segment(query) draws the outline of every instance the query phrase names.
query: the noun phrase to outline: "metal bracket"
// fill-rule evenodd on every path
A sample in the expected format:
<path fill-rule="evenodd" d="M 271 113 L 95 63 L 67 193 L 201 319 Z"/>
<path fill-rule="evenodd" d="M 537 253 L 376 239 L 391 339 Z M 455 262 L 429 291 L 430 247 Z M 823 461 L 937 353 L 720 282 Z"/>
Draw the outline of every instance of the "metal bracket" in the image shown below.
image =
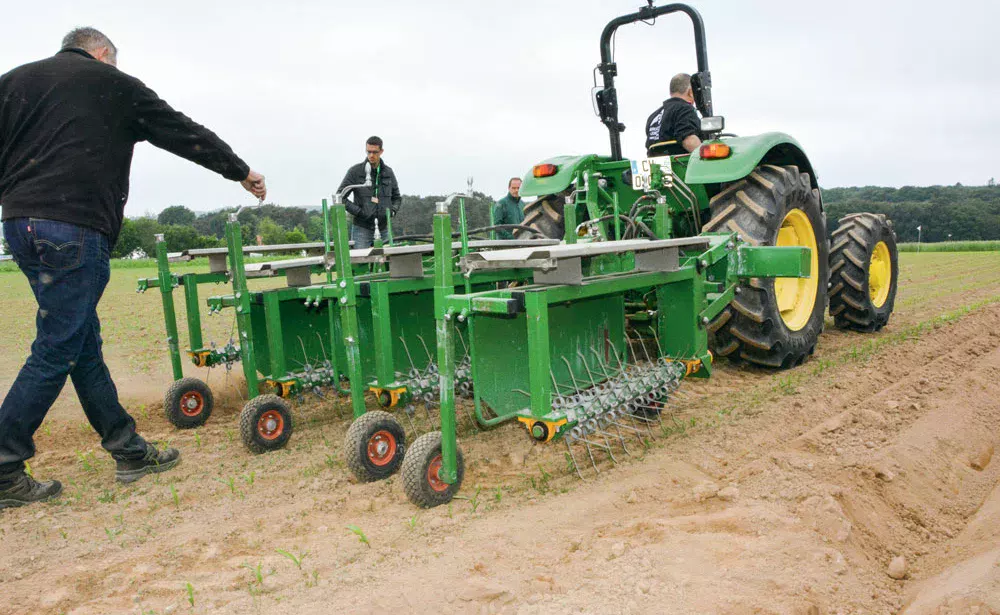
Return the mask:
<path fill-rule="evenodd" d="M 389 268 L 390 278 L 396 279 L 401 278 L 419 278 L 423 277 L 423 263 L 421 254 L 402 254 L 389 257 Z"/>
<path fill-rule="evenodd" d="M 227 271 L 227 254 L 208 254 L 209 264 L 209 273 L 223 273 Z"/>
<path fill-rule="evenodd" d="M 636 271 L 645 272 L 670 272 L 679 270 L 679 252 L 677 248 L 664 248 L 664 249 L 635 252 Z"/>
<path fill-rule="evenodd" d="M 559 261 L 555 268 L 548 270 L 537 270 L 534 275 L 534 282 L 537 284 L 554 285 L 570 285 L 579 286 L 583 284 L 582 263 L 582 258 L 567 258 Z"/>

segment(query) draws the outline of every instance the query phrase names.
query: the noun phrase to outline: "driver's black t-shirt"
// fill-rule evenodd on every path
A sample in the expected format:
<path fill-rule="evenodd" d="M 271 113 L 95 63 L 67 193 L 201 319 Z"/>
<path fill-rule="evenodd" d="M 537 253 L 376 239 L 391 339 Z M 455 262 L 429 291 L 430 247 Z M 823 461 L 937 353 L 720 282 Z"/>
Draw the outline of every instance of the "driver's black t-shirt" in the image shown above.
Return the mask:
<path fill-rule="evenodd" d="M 694 106 L 681 98 L 673 97 L 664 101 L 662 106 L 649 116 L 646 123 L 646 141 L 647 155 L 653 155 L 648 151 L 652 145 L 666 141 L 675 141 L 677 142 L 657 149 L 658 154 L 678 155 L 687 153 L 682 144 L 683 140 L 689 136 L 694 135 L 700 136 L 700 121 Z"/>

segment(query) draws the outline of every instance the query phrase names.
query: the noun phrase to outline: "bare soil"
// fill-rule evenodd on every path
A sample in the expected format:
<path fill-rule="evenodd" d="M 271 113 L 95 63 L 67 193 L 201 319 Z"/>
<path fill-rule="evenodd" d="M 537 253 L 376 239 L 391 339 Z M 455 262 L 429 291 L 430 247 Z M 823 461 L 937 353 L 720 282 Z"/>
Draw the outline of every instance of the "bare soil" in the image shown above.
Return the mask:
<path fill-rule="evenodd" d="M 687 381 L 648 445 L 632 440 L 629 454 L 583 467 L 584 481 L 567 467 L 564 444 L 535 444 L 514 424 L 483 432 L 464 422 L 460 436 L 468 470 L 460 497 L 449 506 L 419 511 L 406 500 L 398 477 L 376 484 L 356 484 L 343 461 L 341 444 L 349 423 L 346 401 L 312 401 L 296 406 L 296 433 L 286 450 L 257 457 L 239 443 L 237 420 L 242 403 L 238 379 L 217 370 L 209 378 L 218 398 L 211 422 L 196 431 L 176 431 L 162 417 L 162 392 L 169 381 L 169 366 L 158 350 L 161 327 L 157 295 L 129 295 L 136 271 L 120 271 L 103 307 L 109 360 L 145 436 L 182 448 L 184 461 L 176 470 L 124 487 L 115 484 L 111 464 L 68 389 L 37 434 L 36 477 L 62 479 L 66 492 L 53 502 L 0 513 L 0 614 L 201 613 L 550 613 L 891 614 L 1000 614 L 1000 466 L 993 459 L 1000 435 L 1000 254 L 972 255 L 904 255 L 897 311 L 886 330 L 867 336 L 827 329 L 813 358 L 800 368 L 778 373 L 720 363 L 711 381 Z M 10 384 L 30 337 L 31 306 L 5 291 L 0 307 L 15 320 L 2 345 L 13 350 L 0 359 L 0 395 Z M 18 292 L 20 282 L 2 275 L 0 283 Z M 144 328 L 138 341 L 128 327 Z M 431 427 L 423 416 L 417 430 Z"/>

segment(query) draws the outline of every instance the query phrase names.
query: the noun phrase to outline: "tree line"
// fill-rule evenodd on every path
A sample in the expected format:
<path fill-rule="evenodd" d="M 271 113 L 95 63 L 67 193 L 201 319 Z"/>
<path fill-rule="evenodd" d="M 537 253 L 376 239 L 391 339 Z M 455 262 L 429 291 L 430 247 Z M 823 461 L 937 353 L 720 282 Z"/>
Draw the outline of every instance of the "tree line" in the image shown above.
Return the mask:
<path fill-rule="evenodd" d="M 822 194 L 831 232 L 836 229 L 838 219 L 850 213 L 865 211 L 885 214 L 892 219 L 900 242 L 917 241 L 917 227 L 921 226 L 920 239 L 925 242 L 979 240 L 1000 240 L 1000 186 L 964 186 L 957 184 L 953 186 L 904 187 L 898 188 L 870 186 L 825 189 Z M 237 208 L 227 208 L 200 215 L 183 206 L 167 207 L 158 217 L 127 218 L 112 254 L 117 257 L 127 256 L 139 248 L 149 256 L 155 253 L 155 234 L 163 232 L 169 251 L 222 246 L 226 219 Z M 324 233 L 321 207 L 289 207 L 266 204 L 259 207 L 244 208 L 239 217 L 245 245 L 264 244 L 299 243 L 322 240 Z M 392 220 L 395 236 L 429 235 L 435 204 L 444 197 L 404 195 L 400 210 Z M 477 192 L 466 203 L 466 218 L 469 229 L 489 226 L 489 212 L 495 203 L 488 195 Z M 458 229 L 458 204 L 451 208 L 454 229 Z"/>
<path fill-rule="evenodd" d="M 199 214 L 182 205 L 165 208 L 157 217 L 126 218 L 112 253 L 112 257 L 125 257 L 139 250 L 150 256 L 155 255 L 155 234 L 163 234 L 169 252 L 224 246 L 225 225 L 230 214 L 238 209 L 234 207 Z M 257 207 L 248 207 L 238 214 L 244 245 L 267 245 L 323 241 L 324 227 L 321 207 L 287 207 L 268 203 Z M 395 236 L 431 235 L 434 206 L 443 196 L 404 196 L 398 214 L 391 220 Z M 467 223 L 469 230 L 489 226 L 489 212 L 495 203 L 492 197 L 475 191 L 472 198 L 465 201 Z M 453 226 L 457 232 L 459 223 L 459 207 L 457 202 L 451 209 Z M 386 229 L 380 229 L 385 237 Z"/>
<path fill-rule="evenodd" d="M 885 214 L 892 220 L 899 242 L 914 242 L 919 239 L 925 242 L 988 240 L 1000 240 L 1000 187 L 994 186 L 992 181 L 987 186 L 940 186 L 891 188 L 870 186 L 864 187 L 834 188 L 822 191 L 831 233 L 837 227 L 836 221 L 847 214 L 864 211 Z"/>

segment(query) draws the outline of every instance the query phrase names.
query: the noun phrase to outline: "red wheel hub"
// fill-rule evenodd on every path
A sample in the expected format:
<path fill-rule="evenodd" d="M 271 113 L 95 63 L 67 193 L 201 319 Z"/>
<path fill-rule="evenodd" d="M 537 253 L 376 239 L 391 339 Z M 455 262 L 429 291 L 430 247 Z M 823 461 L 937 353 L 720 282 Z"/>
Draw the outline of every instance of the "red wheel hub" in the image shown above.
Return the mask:
<path fill-rule="evenodd" d="M 395 457 L 397 449 L 397 445 L 396 438 L 389 432 L 385 430 L 381 430 L 372 435 L 368 440 L 367 449 L 367 453 L 369 461 L 376 466 L 382 467 L 389 464 Z"/>
<path fill-rule="evenodd" d="M 268 410 L 262 414 L 258 420 L 257 427 L 258 432 L 261 437 L 266 440 L 273 440 L 278 438 L 283 433 L 284 425 L 284 419 L 281 413 L 276 410 Z"/>
<path fill-rule="evenodd" d="M 433 458 L 428 466 L 427 475 L 427 480 L 430 487 L 437 492 L 443 492 L 447 490 L 450 485 L 444 481 L 438 476 L 443 464 L 442 455 L 438 455 Z"/>
<path fill-rule="evenodd" d="M 179 404 L 182 414 L 189 417 L 194 417 L 200 415 L 204 408 L 204 400 L 202 395 L 196 391 L 190 391 L 182 395 Z"/>

